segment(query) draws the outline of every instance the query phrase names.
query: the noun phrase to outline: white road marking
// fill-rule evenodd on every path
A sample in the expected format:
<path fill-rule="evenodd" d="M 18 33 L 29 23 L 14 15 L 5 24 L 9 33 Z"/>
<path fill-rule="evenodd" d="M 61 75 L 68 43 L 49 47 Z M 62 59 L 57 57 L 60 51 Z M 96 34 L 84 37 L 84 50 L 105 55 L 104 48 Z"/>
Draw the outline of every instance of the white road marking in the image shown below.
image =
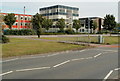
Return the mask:
<path fill-rule="evenodd" d="M 54 66 L 52 67 L 58 67 L 59 66 L 67 63 L 71 61 L 69 60 L 66 61 L 61 63 Z"/>
<path fill-rule="evenodd" d="M 105 52 L 102 54 L 106 54 L 106 53 L 110 54 L 114 52 L 118 52 L 116 51 L 112 51 L 110 52 Z"/>
<path fill-rule="evenodd" d="M 19 58 L 13 58 L 15 59 L 11 59 L 3 61 L 1 62 L 7 62 L 17 60 Z"/>
<path fill-rule="evenodd" d="M 87 51 L 85 50 L 80 50 L 82 51 L 78 51 L 80 52 Z"/>
<path fill-rule="evenodd" d="M 70 61 L 82 60 L 86 58 L 79 58 L 77 59 L 73 59 Z"/>
<path fill-rule="evenodd" d="M 87 57 L 89 58 L 84 58 L 87 59 L 92 59 L 94 57 Z"/>
<path fill-rule="evenodd" d="M 14 71 L 10 71 L 0 74 L 0 76 L 1 76 L 12 73 Z"/>
<path fill-rule="evenodd" d="M 103 81 L 107 81 L 105 80 L 109 78 L 108 77 L 112 74 L 113 70 L 111 70 L 106 76 Z"/>
<path fill-rule="evenodd" d="M 47 69 L 51 67 L 41 67 L 39 68 L 35 68 L 25 69 L 15 70 L 19 72 L 22 71 L 28 71 L 41 69 Z"/>
<path fill-rule="evenodd" d="M 91 49 L 94 50 L 99 50 L 104 51 L 108 51 L 119 52 L 116 50 L 109 50 L 97 49 Z"/>
<path fill-rule="evenodd" d="M 120 68 L 117 68 L 113 70 L 116 70 L 114 71 L 120 70 Z"/>
<path fill-rule="evenodd" d="M 56 54 L 47 55 L 48 57 L 51 56 L 59 55 L 59 53 L 54 53 Z"/>
<path fill-rule="evenodd" d="M 95 58 L 101 55 L 103 53 L 100 53 L 96 55 L 93 57 Z"/>
<path fill-rule="evenodd" d="M 66 51 L 66 53 L 69 53 L 69 51 Z"/>
<path fill-rule="evenodd" d="M 28 57 L 20 58 L 21 59 L 28 59 L 35 58 L 46 57 L 44 56 L 36 56 L 32 57 Z"/>

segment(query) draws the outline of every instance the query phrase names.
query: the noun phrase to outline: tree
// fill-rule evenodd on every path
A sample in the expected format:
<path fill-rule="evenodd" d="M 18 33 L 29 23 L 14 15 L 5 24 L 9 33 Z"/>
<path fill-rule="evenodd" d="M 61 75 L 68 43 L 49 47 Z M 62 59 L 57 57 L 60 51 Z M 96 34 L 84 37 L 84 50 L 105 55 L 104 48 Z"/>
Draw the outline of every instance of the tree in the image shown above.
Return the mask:
<path fill-rule="evenodd" d="M 115 29 L 116 31 L 120 31 L 120 23 L 117 23 Z"/>
<path fill-rule="evenodd" d="M 39 39 L 42 31 L 42 25 L 43 19 L 42 15 L 41 15 L 37 13 L 37 14 L 33 16 L 32 21 L 31 20 L 33 27 L 33 29 L 36 30 L 37 36 L 38 34 L 38 37 Z"/>
<path fill-rule="evenodd" d="M 44 28 L 48 31 L 50 27 L 51 28 L 53 24 L 53 21 L 50 19 L 48 19 L 44 18 L 42 24 Z"/>
<path fill-rule="evenodd" d="M 115 28 L 116 24 L 115 17 L 114 16 L 109 14 L 110 15 L 106 15 L 104 18 L 103 27 L 105 30 L 109 30 L 110 32 Z M 111 36 L 111 33 L 110 34 Z"/>
<path fill-rule="evenodd" d="M 63 19 L 59 19 L 56 24 L 56 27 L 60 28 L 60 31 L 63 32 L 64 32 L 65 22 L 65 20 Z"/>
<path fill-rule="evenodd" d="M 78 33 L 78 29 L 81 27 L 80 20 L 73 20 L 73 28 L 75 28 Z"/>
<path fill-rule="evenodd" d="M 4 25 L 3 24 L 3 21 L 4 17 L 1 13 L 0 16 L 0 26 Z"/>
<path fill-rule="evenodd" d="M 3 22 L 4 16 L 5 15 L 0 14 L 0 27 L 1 25 L 0 30 L 0 34 L 3 34 L 4 33 L 3 29 L 4 31 L 5 26 Z"/>
<path fill-rule="evenodd" d="M 93 21 L 93 30 L 95 34 L 95 30 L 98 26 L 97 27 L 97 22 L 95 21 Z"/>
<path fill-rule="evenodd" d="M 117 22 L 116 27 L 120 27 L 120 23 L 118 23 Z"/>
<path fill-rule="evenodd" d="M 9 29 L 12 29 L 12 25 L 15 23 L 16 19 L 15 14 L 11 13 L 5 16 L 4 17 L 4 21 L 7 26 L 8 24 Z"/>

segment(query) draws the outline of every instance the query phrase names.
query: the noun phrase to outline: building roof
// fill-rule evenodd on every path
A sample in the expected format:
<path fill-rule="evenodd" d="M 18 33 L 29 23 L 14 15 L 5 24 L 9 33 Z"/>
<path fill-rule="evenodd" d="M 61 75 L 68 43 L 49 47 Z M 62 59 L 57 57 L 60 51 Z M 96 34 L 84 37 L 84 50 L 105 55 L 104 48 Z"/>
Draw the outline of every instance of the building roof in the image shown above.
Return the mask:
<path fill-rule="evenodd" d="M 79 8 L 75 7 L 66 6 L 62 5 L 53 5 L 55 6 L 43 7 L 45 8 L 40 8 L 40 10 L 43 10 L 55 8 L 63 8 L 72 9 L 79 10 Z"/>
<path fill-rule="evenodd" d="M 29 15 L 25 14 L 26 15 L 22 14 L 17 14 L 13 13 L 16 15 L 27 16 L 31 16 L 33 15 Z M 10 14 L 8 13 L 0 13 L 6 15 L 6 14 Z"/>
<path fill-rule="evenodd" d="M 96 19 L 99 18 L 104 19 L 100 17 L 84 17 L 82 18 L 78 18 L 81 20 L 88 19 L 88 18 L 92 19 Z"/>

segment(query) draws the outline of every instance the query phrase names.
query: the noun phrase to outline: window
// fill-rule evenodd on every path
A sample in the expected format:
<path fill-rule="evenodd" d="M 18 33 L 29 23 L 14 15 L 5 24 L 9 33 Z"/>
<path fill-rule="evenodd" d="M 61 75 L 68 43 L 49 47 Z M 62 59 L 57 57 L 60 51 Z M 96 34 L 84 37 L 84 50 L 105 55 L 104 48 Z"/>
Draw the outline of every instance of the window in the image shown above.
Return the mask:
<path fill-rule="evenodd" d="M 56 9 L 52 9 L 51 12 L 51 13 L 55 13 L 56 11 Z"/>
<path fill-rule="evenodd" d="M 65 13 L 65 9 L 59 9 L 59 12 L 64 13 Z"/>
<path fill-rule="evenodd" d="M 81 24 L 82 27 L 84 27 L 84 24 Z"/>
<path fill-rule="evenodd" d="M 78 14 L 78 11 L 77 10 L 73 10 L 74 15 L 75 14 Z"/>
<path fill-rule="evenodd" d="M 82 29 L 82 32 L 84 32 L 84 29 Z"/>
<path fill-rule="evenodd" d="M 81 33 L 81 28 L 80 31 Z"/>
<path fill-rule="evenodd" d="M 46 13 L 49 13 L 49 10 L 46 10 Z"/>
<path fill-rule="evenodd" d="M 58 8 L 57 11 L 58 13 Z"/>
<path fill-rule="evenodd" d="M 27 26 L 27 23 L 25 23 L 25 26 Z"/>
<path fill-rule="evenodd" d="M 16 25 L 17 27 L 17 22 Z"/>
<path fill-rule="evenodd" d="M 29 20 L 31 20 L 30 16 L 28 19 Z"/>
<path fill-rule="evenodd" d="M 21 21 L 23 18 L 24 17 L 21 17 Z"/>
<path fill-rule="evenodd" d="M 26 16 L 25 19 L 26 20 L 27 20 Z"/>

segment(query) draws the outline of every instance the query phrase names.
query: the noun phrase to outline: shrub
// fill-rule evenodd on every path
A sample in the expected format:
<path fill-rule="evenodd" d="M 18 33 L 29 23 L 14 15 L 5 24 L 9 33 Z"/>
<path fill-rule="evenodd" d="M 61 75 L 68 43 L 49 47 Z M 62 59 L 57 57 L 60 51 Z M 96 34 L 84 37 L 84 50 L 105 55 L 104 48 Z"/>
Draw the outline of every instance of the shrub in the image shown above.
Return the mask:
<path fill-rule="evenodd" d="M 74 30 L 70 29 L 66 29 L 65 32 L 65 33 L 70 34 L 75 34 Z"/>
<path fill-rule="evenodd" d="M 10 41 L 9 38 L 3 35 L 2 36 L 2 43 L 8 43 Z"/>
<path fill-rule="evenodd" d="M 63 30 L 59 30 L 58 33 L 65 33 L 65 31 Z"/>

